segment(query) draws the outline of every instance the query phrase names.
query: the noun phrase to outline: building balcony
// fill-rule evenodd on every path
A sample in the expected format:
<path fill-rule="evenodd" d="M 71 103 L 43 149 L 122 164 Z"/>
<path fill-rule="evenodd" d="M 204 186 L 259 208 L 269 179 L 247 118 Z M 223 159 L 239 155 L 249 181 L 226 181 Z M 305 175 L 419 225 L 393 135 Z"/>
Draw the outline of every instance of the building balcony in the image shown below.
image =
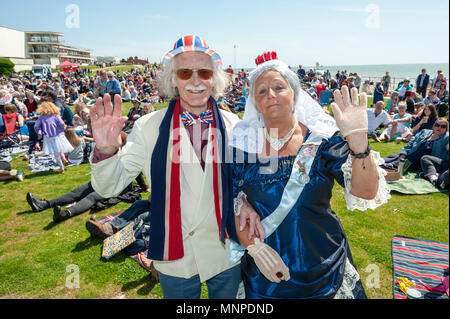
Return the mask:
<path fill-rule="evenodd" d="M 81 56 L 65 54 L 62 54 L 58 57 L 60 57 L 60 59 L 68 60 L 72 59 L 76 59 L 90 61 L 94 61 L 92 60 L 94 59 L 89 56 Z"/>
<path fill-rule="evenodd" d="M 29 45 L 36 45 L 40 44 L 45 45 L 52 45 L 50 44 L 61 45 L 65 43 L 65 41 L 63 40 L 54 40 L 44 41 L 41 39 L 37 39 L 31 40 L 31 39 L 27 41 L 28 46 Z"/>
<path fill-rule="evenodd" d="M 91 54 L 92 50 L 86 49 L 77 48 L 73 47 L 65 46 L 60 46 L 60 51 L 63 52 L 69 52 L 71 53 L 76 52 L 80 52 L 86 54 Z"/>
<path fill-rule="evenodd" d="M 40 52 L 34 51 L 36 52 L 29 52 L 30 55 L 54 55 L 56 57 L 60 55 L 60 53 L 56 52 L 46 52 L 38 51 Z"/>

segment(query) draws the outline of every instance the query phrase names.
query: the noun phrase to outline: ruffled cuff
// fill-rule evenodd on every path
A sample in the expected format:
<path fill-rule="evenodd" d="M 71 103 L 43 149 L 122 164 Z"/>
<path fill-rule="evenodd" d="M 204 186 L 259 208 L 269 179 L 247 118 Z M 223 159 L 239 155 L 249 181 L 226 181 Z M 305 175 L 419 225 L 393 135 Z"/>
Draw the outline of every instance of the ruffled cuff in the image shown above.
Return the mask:
<path fill-rule="evenodd" d="M 240 210 L 242 206 L 244 203 L 243 199 L 245 198 L 245 199 L 247 198 L 246 194 L 242 191 L 241 190 L 236 198 L 234 198 L 234 210 L 235 216 L 239 216 L 240 214 Z"/>
<path fill-rule="evenodd" d="M 352 158 L 349 154 L 347 161 L 343 164 L 342 169 L 344 175 L 345 191 L 345 196 L 347 207 L 347 209 L 352 211 L 356 209 L 363 211 L 369 209 L 373 210 L 382 205 L 388 202 L 391 197 L 389 189 L 385 179 L 386 171 L 381 168 L 380 165 L 384 164 L 384 160 L 380 156 L 378 152 L 372 150 L 371 154 L 376 166 L 378 171 L 379 181 L 378 190 L 376 195 L 374 199 L 370 200 L 366 200 L 355 196 L 350 193 L 351 188 L 352 174 Z"/>

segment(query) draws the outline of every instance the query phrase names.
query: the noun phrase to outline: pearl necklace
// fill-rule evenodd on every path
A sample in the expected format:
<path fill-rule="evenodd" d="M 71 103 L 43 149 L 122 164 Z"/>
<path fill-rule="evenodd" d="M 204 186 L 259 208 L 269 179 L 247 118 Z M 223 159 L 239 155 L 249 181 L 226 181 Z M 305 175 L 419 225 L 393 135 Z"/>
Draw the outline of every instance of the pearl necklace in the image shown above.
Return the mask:
<path fill-rule="evenodd" d="M 294 127 L 290 130 L 286 136 L 280 139 L 274 138 L 270 136 L 266 127 L 264 127 L 264 131 L 266 139 L 274 150 L 279 151 L 289 140 L 298 126 L 298 122 L 296 120 Z"/>

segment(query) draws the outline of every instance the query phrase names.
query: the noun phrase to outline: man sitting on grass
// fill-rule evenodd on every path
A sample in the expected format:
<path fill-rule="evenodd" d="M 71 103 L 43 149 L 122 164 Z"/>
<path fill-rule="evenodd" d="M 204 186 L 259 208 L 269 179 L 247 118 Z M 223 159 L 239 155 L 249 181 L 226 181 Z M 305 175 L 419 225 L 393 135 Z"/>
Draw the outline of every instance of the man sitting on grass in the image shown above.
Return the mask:
<path fill-rule="evenodd" d="M 378 101 L 373 109 L 367 109 L 368 123 L 368 137 L 372 137 L 375 141 L 380 142 L 378 136 L 382 135 L 376 130 L 381 126 L 387 126 L 390 122 L 389 116 L 386 111 L 384 111 L 384 101 Z"/>
<path fill-rule="evenodd" d="M 407 103 L 403 101 L 398 103 L 398 113 L 393 115 L 393 119 L 389 124 L 387 129 L 383 131 L 383 132 L 378 140 L 388 142 L 399 138 L 401 141 L 401 136 L 406 133 L 410 133 L 410 127 L 412 120 L 412 115 L 405 112 L 407 108 L 406 104 Z"/>

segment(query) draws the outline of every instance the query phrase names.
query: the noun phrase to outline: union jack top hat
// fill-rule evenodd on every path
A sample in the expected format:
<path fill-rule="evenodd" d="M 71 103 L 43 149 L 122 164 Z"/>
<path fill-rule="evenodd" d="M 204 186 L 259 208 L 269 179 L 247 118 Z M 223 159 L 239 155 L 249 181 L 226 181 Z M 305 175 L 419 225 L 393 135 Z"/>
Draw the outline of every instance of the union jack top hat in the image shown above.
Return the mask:
<path fill-rule="evenodd" d="M 191 52 L 195 51 L 199 52 L 203 52 L 211 57 L 212 61 L 216 63 L 218 66 L 222 66 L 222 62 L 221 58 L 214 50 L 210 49 L 206 42 L 198 36 L 194 35 L 187 35 L 189 36 L 184 36 L 179 39 L 175 42 L 174 48 L 164 56 L 163 61 L 163 65 L 166 65 L 168 61 L 177 55 L 186 52 Z"/>

